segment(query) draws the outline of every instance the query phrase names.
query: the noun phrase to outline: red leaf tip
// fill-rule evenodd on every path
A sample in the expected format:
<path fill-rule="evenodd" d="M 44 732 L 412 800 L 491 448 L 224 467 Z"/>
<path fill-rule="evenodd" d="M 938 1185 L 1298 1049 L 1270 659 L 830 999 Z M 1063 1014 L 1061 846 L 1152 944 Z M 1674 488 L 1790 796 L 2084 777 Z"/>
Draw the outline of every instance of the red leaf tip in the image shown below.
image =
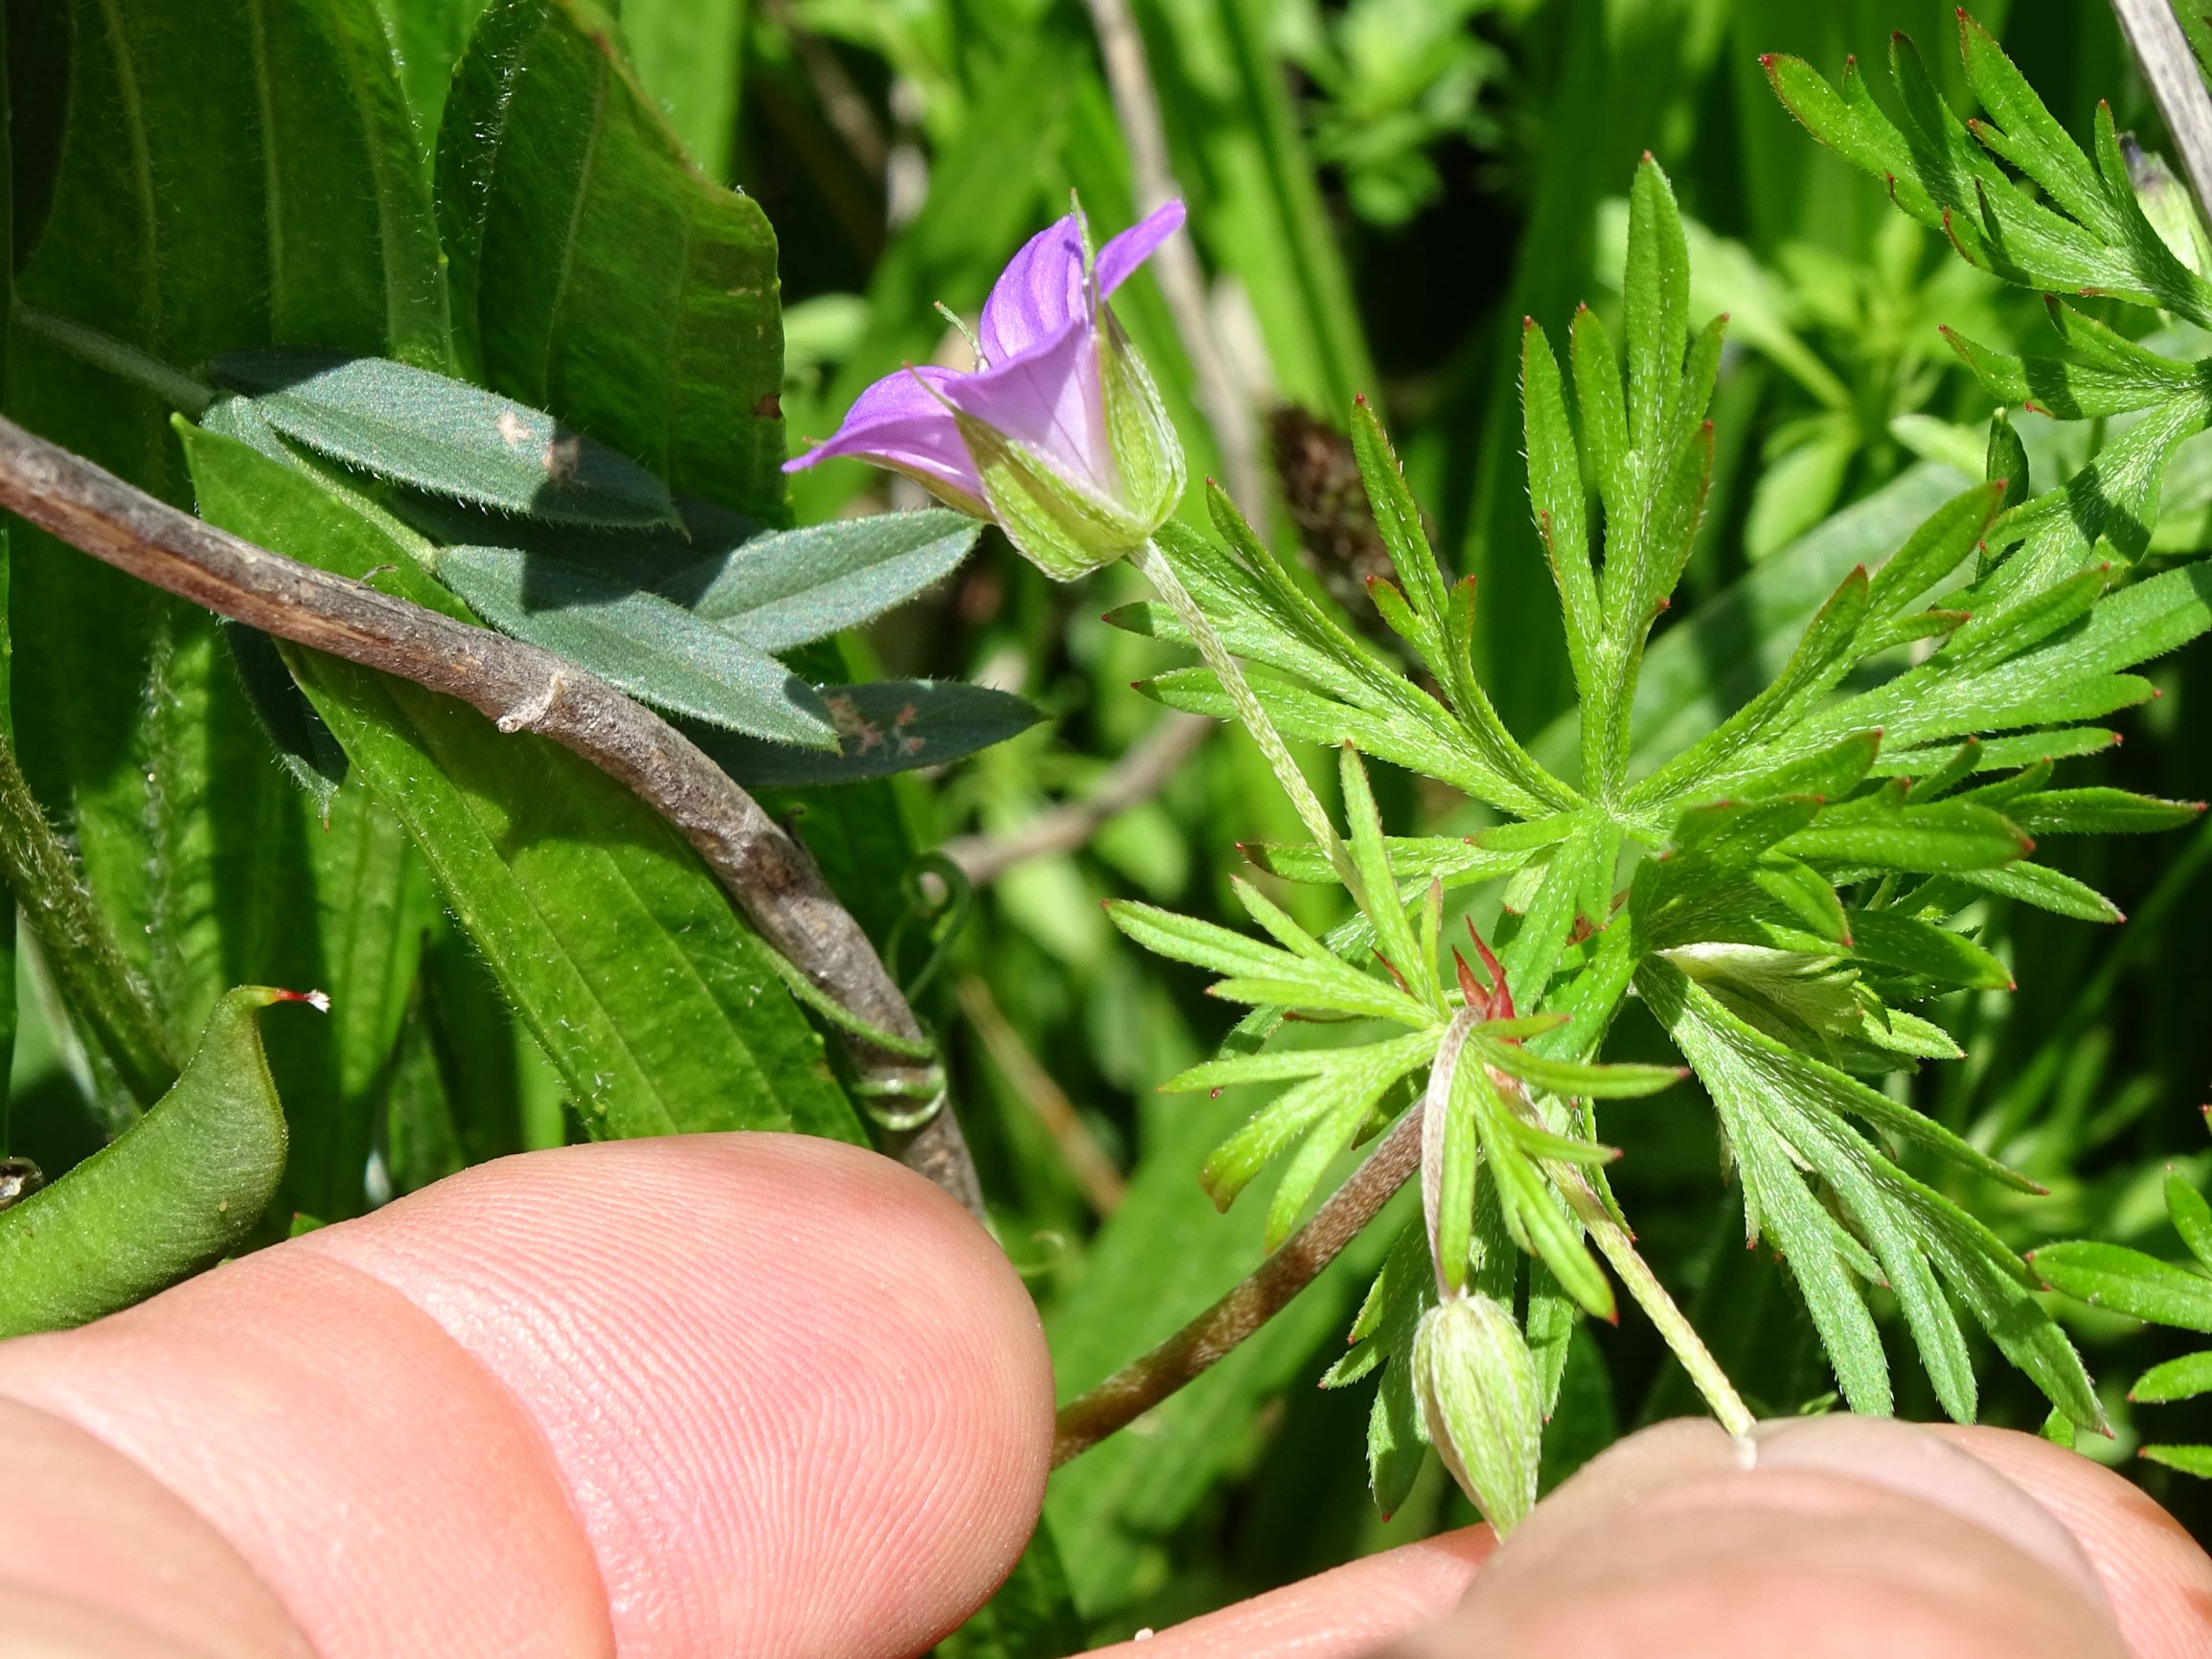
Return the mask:
<path fill-rule="evenodd" d="M 331 998 L 327 992 L 320 989 L 311 989 L 304 992 L 290 989 L 276 989 L 272 1000 L 278 1002 L 304 1003 L 321 1012 L 327 1013 L 331 1007 Z"/>

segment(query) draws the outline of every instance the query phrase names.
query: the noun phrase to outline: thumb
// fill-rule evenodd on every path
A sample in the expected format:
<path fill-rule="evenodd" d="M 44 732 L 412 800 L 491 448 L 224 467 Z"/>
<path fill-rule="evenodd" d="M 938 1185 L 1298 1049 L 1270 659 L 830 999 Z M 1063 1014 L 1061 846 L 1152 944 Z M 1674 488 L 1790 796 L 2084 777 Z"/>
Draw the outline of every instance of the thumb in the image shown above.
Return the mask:
<path fill-rule="evenodd" d="M 1395 1651 L 1399 1659 L 1542 1653 L 1549 1659 L 1597 1659 L 1630 1653 L 1696 1652 L 1705 1659 L 2128 1659 L 2103 1582 L 2074 1533 L 2027 1490 L 1979 1458 L 1930 1433 L 1886 1420 L 1843 1417 L 1765 1425 L 1738 1441 L 1708 1422 L 1674 1422 L 1623 1443 L 1572 1479 L 1499 1549 L 1449 1621 Z"/>

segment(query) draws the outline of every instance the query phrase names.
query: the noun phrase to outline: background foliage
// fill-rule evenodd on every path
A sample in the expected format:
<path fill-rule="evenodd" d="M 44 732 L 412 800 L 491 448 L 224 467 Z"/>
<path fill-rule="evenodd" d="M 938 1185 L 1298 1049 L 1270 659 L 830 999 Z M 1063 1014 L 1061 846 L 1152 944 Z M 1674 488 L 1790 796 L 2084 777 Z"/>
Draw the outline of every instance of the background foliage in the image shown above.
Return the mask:
<path fill-rule="evenodd" d="M 307 480 L 285 498 L 243 443 L 177 436 L 148 370 L 275 344 L 378 353 L 469 377 L 617 443 L 692 496 L 796 524 L 907 501 L 855 465 L 776 482 L 785 438 L 824 435 L 860 386 L 955 348 L 931 301 L 972 316 L 999 265 L 1076 189 L 1102 226 L 1133 216 L 1132 184 L 1085 8 L 1072 0 L 500 0 L 456 80 L 481 0 L 10 0 L 13 275 L 6 352 L 7 412 L 145 486 L 284 545 L 285 514 L 379 566 L 374 519 Z M 1135 0 L 1223 350 L 1270 420 L 1267 534 L 1388 650 L 1357 595 L 1377 549 L 1337 428 L 1361 392 L 1383 407 L 1445 565 L 1478 577 L 1476 667 L 1509 725 L 1572 754 L 1570 665 L 1521 473 L 1521 318 L 1562 337 L 1580 299 L 1616 325 L 1629 184 L 1644 149 L 1666 165 L 1690 223 L 1693 314 L 1732 316 L 1713 399 L 1715 475 L 1703 526 L 1645 671 L 1653 733 L 1676 748 L 1774 673 L 1836 582 L 1980 477 L 1991 397 L 1935 331 L 1941 322 L 1997 352 L 2041 349 L 2041 305 L 1974 271 L 1790 120 L 1757 58 L 1882 62 L 1892 29 L 1917 35 L 1942 95 L 1969 110 L 1949 5 L 1893 0 Z M 331 989 L 333 1018 L 268 1020 L 295 1148 L 276 1214 L 335 1218 L 472 1159 L 602 1129 L 752 1124 L 861 1133 L 822 1045 L 685 849 L 597 773 L 407 688 L 326 665 L 308 687 L 353 763 L 320 805 L 273 764 L 216 624 L 18 526 L 12 536 L 12 716 L 29 783 L 74 841 L 95 904 L 152 1012 L 136 1047 L 64 1017 L 57 966 L 25 949 L 7 1144 L 60 1172 L 158 1092 L 223 989 L 245 980 Z M 1043 1306 L 1064 1392 L 1102 1377 L 1234 1281 L 1259 1255 L 1266 1195 L 1217 1216 L 1197 1170 L 1262 1097 L 1154 1092 L 1211 1053 L 1234 1014 L 1116 933 L 1097 901 L 1129 897 L 1235 924 L 1232 844 L 1302 838 L 1255 750 L 1226 734 L 1079 848 L 1023 861 L 943 910 L 921 876 L 932 849 L 1010 831 L 1090 786 L 1162 716 L 1129 687 L 1178 658 L 1099 619 L 1143 591 L 1125 569 L 1075 589 L 1050 585 L 994 536 L 920 603 L 809 650 L 812 676 L 973 681 L 1026 694 L 1050 720 L 951 769 L 771 796 L 943 1031 L 998 1228 Z M 2112 897 L 2131 920 L 2109 929 L 1998 901 L 1985 938 L 2018 989 L 1958 992 L 1942 1011 L 1968 1056 L 1903 1081 L 1914 1105 L 2051 1189 L 1982 1209 L 2016 1248 L 2087 1234 L 2178 1259 L 2165 1173 L 2212 1169 L 2196 1107 L 2212 1074 L 2212 826 L 2144 841 L 2049 840 L 2038 854 Z M 1393 1230 L 1381 1227 L 1219 1370 L 1056 1477 L 1046 1513 L 1056 1546 L 949 1651 L 1040 1654 L 1178 1617 L 1470 1517 L 1432 1462 L 1387 1522 L 1368 1503 L 1361 1391 L 1316 1391 Z M 1714 1114 L 1682 1090 L 1608 1114 L 1613 1183 L 1650 1258 L 1755 1407 L 1782 1413 L 1827 1404 L 1834 1384 L 1794 1290 L 1717 1192 Z M 2157 122 L 2103 8 L 2019 0 L 1976 9 L 2070 132 L 2087 134 L 2097 99 L 2154 148 Z M 1646 1327 L 1577 1334 L 1546 1455 L 1552 1479 L 1630 1425 L 1696 1405 Z M 2199 699 L 2212 695 L 2212 653 L 2202 642 L 2146 670 L 2164 694 L 2132 716 L 2095 780 L 2181 800 L 2212 794 Z M 2140 1438 L 2125 1386 L 2188 1339 L 2065 1304 L 2118 1435 L 2092 1454 L 2127 1460 Z M 1193 476 L 1220 473 L 1163 302 L 1148 278 L 1116 302 L 1193 449 Z M 2150 544 L 2162 558 L 2212 550 L 2212 440 L 2178 451 Z M 1374 792 L 1393 830 L 1466 834 L 1486 821 L 1463 800 L 1375 764 Z M 2070 471 L 2120 422 L 2018 421 L 2039 479 Z M 2021 1376 L 1984 1365 L 1982 1420 L 2034 1428 L 2045 1405 Z M 1607 1057 L 1673 1058 L 1647 1011 L 1630 1006 Z M 1330 890 L 1281 884 L 1270 895 L 1316 932 L 1341 920 Z M 2130 1465 L 2201 1532 L 2212 1511 L 2183 1477 Z M 1937 1412 L 1917 1366 L 1894 1364 L 1901 1413 Z M 2155 1420 L 2158 1441 L 2203 1440 L 2178 1405 Z M 1903 1359 L 1903 1319 L 1881 1306 L 1882 1339 Z"/>

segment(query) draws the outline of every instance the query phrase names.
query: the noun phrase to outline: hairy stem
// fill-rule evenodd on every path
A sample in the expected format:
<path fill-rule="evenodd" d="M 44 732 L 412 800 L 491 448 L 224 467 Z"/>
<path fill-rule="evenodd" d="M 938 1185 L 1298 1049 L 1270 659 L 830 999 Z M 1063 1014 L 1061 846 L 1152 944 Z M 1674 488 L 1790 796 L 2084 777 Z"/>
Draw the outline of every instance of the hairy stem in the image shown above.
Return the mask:
<path fill-rule="evenodd" d="M 1555 1184 L 1631 1297 L 1637 1302 L 1729 1434 L 1747 1434 L 1754 1418 L 1686 1317 L 1634 1246 L 1634 1242 L 1578 1170 L 1552 1162 L 1545 1166 Z"/>
<path fill-rule="evenodd" d="M 1057 1467 L 1130 1422 L 1206 1371 L 1282 1310 L 1375 1218 L 1420 1164 L 1424 1113 L 1409 1110 L 1392 1126 L 1355 1173 L 1291 1237 L 1248 1276 L 1174 1335 L 1061 1408 L 1057 1417 L 1053 1462 Z"/>
<path fill-rule="evenodd" d="M 148 495 L 80 457 L 0 418 L 0 503 L 52 534 L 139 579 L 250 626 L 461 698 L 510 731 L 532 731 L 567 746 L 637 794 L 683 834 L 771 947 L 851 1014 L 912 1046 L 924 1038 L 915 1016 L 858 924 L 834 897 L 806 852 L 748 794 L 670 724 L 597 677 L 537 647 L 456 621 L 244 541 Z M 957 1120 L 946 1104 L 925 1122 L 888 1137 L 890 1150 L 982 1217 L 980 1188 Z M 847 1045 L 863 1090 L 889 1098 L 930 1099 L 942 1085 L 930 1062 L 852 1036 Z"/>
<path fill-rule="evenodd" d="M 1326 851 L 1336 874 L 1362 910 L 1370 908 L 1364 886 L 1331 818 L 1295 761 L 1272 721 L 1211 623 L 1155 543 L 1148 541 L 1130 556 L 1131 561 L 1162 596 L 1192 639 L 1206 666 L 1213 670 L 1241 720 L 1267 761 L 1313 841 Z"/>

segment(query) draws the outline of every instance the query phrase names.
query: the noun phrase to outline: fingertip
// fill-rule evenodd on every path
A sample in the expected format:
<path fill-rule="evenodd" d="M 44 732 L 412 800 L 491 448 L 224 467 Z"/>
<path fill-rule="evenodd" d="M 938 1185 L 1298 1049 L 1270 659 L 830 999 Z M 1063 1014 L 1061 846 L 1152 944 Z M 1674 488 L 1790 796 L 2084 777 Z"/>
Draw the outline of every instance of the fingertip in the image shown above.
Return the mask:
<path fill-rule="evenodd" d="M 508 1389 L 549 1447 L 591 1539 L 625 1655 L 804 1650 L 864 1656 L 914 1652 L 958 1624 L 1010 1570 L 1035 1523 L 1049 1465 L 1053 1387 L 1041 1328 L 1024 1286 L 991 1239 L 942 1192 L 885 1158 L 836 1143 L 786 1135 L 699 1135 L 572 1148 L 480 1166 L 354 1224 L 305 1236 L 298 1245 L 368 1273 L 407 1296 Z"/>
<path fill-rule="evenodd" d="M 1466 1528 L 1373 1555 L 1141 1639 L 1096 1650 L 1084 1659 L 1246 1659 L 1255 1654 L 1296 1654 L 1299 1659 L 1355 1659 L 1444 1617 L 1457 1602 L 1497 1542 L 1487 1525 Z"/>
<path fill-rule="evenodd" d="M 2212 1649 L 2212 1559 L 2179 1523 L 2134 1483 L 2077 1453 L 2038 1437 L 2009 1430 L 1944 1425 L 1930 1430 L 2020 1486 L 2071 1533 L 2101 1579 L 2132 1659 L 2200 1659 Z"/>

